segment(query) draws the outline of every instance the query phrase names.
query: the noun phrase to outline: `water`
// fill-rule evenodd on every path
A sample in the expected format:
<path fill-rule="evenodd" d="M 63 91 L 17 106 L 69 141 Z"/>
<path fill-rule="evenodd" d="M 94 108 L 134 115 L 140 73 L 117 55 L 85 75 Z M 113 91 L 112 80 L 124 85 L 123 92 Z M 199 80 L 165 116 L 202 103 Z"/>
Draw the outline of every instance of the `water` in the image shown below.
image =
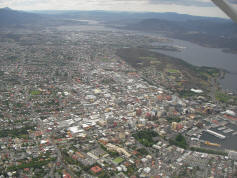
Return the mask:
<path fill-rule="evenodd" d="M 165 45 L 175 45 L 182 46 L 186 47 L 186 49 L 180 52 L 175 51 L 155 50 L 157 51 L 164 54 L 178 58 L 179 58 L 187 62 L 197 66 L 203 66 L 214 67 L 227 70 L 229 73 L 226 74 L 225 78 L 220 80 L 219 82 L 224 89 L 228 89 L 234 92 L 237 92 L 237 54 L 227 53 L 223 52 L 222 49 L 204 47 L 190 42 L 174 39 L 167 40 L 169 41 L 162 43 Z"/>
<path fill-rule="evenodd" d="M 179 58 L 187 62 L 197 66 L 203 66 L 214 67 L 218 68 L 223 69 L 229 72 L 225 76 L 225 78 L 220 80 L 219 82 L 222 87 L 231 91 L 237 93 L 237 54 L 226 53 L 221 50 L 223 49 L 205 47 L 189 42 L 181 40 L 173 39 L 168 39 L 167 42 L 162 42 L 162 45 L 174 45 L 186 47 L 186 49 L 180 52 L 176 51 L 172 51 L 158 50 L 155 51 L 174 57 Z M 95 23 L 92 25 L 81 25 L 77 28 L 74 26 L 70 27 L 64 27 L 66 26 L 59 27 L 60 30 L 71 31 L 71 30 L 76 31 L 112 31 L 123 32 L 128 30 L 123 30 L 112 28 L 110 28 L 100 24 Z M 161 36 L 153 33 L 133 32 L 142 35 Z M 161 45 L 161 42 L 159 42 L 158 45 Z M 127 31 L 130 32 L 132 31 Z"/>

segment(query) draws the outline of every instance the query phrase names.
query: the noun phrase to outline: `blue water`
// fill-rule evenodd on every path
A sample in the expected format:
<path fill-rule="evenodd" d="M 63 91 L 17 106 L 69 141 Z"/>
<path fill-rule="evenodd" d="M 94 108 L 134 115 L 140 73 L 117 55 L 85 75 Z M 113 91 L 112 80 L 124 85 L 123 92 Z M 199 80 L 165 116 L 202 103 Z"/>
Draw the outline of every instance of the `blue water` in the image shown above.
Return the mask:
<path fill-rule="evenodd" d="M 234 92 L 237 92 L 237 54 L 227 53 L 223 52 L 222 49 L 205 47 L 190 42 L 174 39 L 170 39 L 169 41 L 162 43 L 165 45 L 176 45 L 185 47 L 187 48 L 180 52 L 175 51 L 155 50 L 157 51 L 164 54 L 178 58 L 179 58 L 187 62 L 197 66 L 204 66 L 220 68 L 228 71 L 230 72 L 226 74 L 225 78 L 219 81 L 220 85 L 225 89 L 227 89 Z"/>

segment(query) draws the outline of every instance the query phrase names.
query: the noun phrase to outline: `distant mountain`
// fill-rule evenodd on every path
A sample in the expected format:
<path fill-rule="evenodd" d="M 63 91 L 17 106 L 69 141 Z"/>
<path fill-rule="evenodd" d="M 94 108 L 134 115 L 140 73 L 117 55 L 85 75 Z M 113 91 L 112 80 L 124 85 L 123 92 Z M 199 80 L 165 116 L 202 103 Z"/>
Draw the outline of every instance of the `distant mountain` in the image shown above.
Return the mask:
<path fill-rule="evenodd" d="M 191 19 L 187 20 L 182 20 L 184 21 L 175 20 L 155 19 L 146 19 L 141 21 L 137 23 L 133 23 L 129 24 L 126 28 L 135 30 L 152 31 L 156 31 L 177 32 L 182 33 L 191 32 L 206 33 L 210 33 L 210 35 L 216 34 L 217 35 L 231 35 L 236 34 L 237 36 L 237 25 L 234 23 L 228 20 L 221 20 L 209 18 L 201 19 Z"/>
<path fill-rule="evenodd" d="M 145 19 L 149 19 L 153 18 L 167 20 L 176 21 L 197 20 L 201 20 L 210 19 L 213 21 L 226 21 L 226 19 L 210 17 L 193 16 L 191 15 L 174 13 L 172 12 L 163 13 L 153 12 L 130 12 L 110 11 L 104 11 L 100 10 L 90 11 L 70 10 L 46 10 L 44 11 L 30 11 L 30 12 L 42 14 L 58 15 L 72 17 L 81 17 L 90 19 L 107 20 L 111 20 L 132 19 L 138 19 L 140 20 Z"/>
<path fill-rule="evenodd" d="M 37 21 L 41 20 L 41 16 L 40 15 L 26 12 L 13 10 L 7 7 L 5 8 L 0 9 L 0 27 L 3 26 L 10 26 L 26 24 L 36 23 Z"/>
<path fill-rule="evenodd" d="M 161 33 L 169 37 L 180 39 L 197 43 L 201 45 L 212 47 L 223 48 L 227 51 L 237 52 L 237 24 L 229 20 L 223 20 L 208 18 L 204 19 L 191 19 L 183 21 L 168 20 L 162 19 L 145 19 L 135 23 L 131 23 L 124 27 L 122 27 L 123 29 L 150 32 L 157 33 Z"/>
<path fill-rule="evenodd" d="M 194 16 L 184 14 L 180 14 L 171 12 L 166 13 L 146 12 L 125 12 L 103 11 L 83 11 L 71 10 L 65 11 L 61 10 L 45 11 L 31 11 L 27 12 L 23 11 L 16 11 L 9 8 L 0 9 L 0 25 L 17 25 L 21 24 L 34 23 L 39 20 L 43 17 L 52 18 L 56 18 L 60 19 L 62 18 L 66 18 L 88 19 L 102 21 L 106 23 L 110 23 L 127 24 L 137 22 L 148 19 L 158 19 L 162 20 L 180 22 L 184 22 L 190 20 L 210 20 L 214 22 L 225 22 L 230 20 L 225 19 L 208 17 Z"/>
<path fill-rule="evenodd" d="M 79 25 L 83 23 L 73 19 L 94 20 L 101 21 L 105 25 L 111 27 L 129 30 L 135 30 L 148 32 L 161 33 L 169 37 L 185 40 L 197 43 L 205 46 L 221 48 L 225 48 L 226 51 L 237 52 L 237 24 L 234 24 L 231 20 L 219 18 L 205 17 L 194 16 L 174 13 L 158 13 L 124 12 L 100 11 L 30 11 L 32 12 L 16 11 L 8 8 L 0 9 L 0 27 L 13 26 L 13 27 L 28 24 L 32 24 L 37 29 L 36 24 L 45 27 L 45 26 L 70 25 Z"/>

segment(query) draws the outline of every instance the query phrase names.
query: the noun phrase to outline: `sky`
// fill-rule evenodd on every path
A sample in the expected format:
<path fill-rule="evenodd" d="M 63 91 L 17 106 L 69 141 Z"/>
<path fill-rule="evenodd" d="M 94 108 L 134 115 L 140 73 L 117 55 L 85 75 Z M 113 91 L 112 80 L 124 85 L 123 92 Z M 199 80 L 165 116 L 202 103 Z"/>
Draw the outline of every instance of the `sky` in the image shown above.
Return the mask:
<path fill-rule="evenodd" d="M 209 0 L 0 0 L 0 8 L 7 7 L 18 10 L 98 10 L 121 11 L 125 11 L 148 12 L 175 12 L 185 14 L 196 15 L 201 16 L 222 17 L 227 18 L 227 16 Z M 232 3 L 232 5 L 237 7 L 237 0 L 227 0 Z"/>

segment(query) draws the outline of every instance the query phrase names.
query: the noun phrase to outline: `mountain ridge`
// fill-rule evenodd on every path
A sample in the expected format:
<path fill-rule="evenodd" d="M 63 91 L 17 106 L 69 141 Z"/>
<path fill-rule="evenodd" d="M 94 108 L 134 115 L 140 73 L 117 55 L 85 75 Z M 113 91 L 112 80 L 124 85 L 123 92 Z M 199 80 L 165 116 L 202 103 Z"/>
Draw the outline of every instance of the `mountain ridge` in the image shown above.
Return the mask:
<path fill-rule="evenodd" d="M 29 24 L 34 23 L 41 19 L 41 16 L 37 14 L 21 11 L 14 10 L 8 7 L 5 7 L 0 9 L 0 26 L 9 26 L 25 24 Z"/>
<path fill-rule="evenodd" d="M 224 51 L 228 51 L 236 53 L 237 51 L 237 24 L 231 21 L 213 21 L 208 19 L 204 20 L 198 20 L 176 21 L 169 21 L 161 19 L 146 19 L 139 22 L 130 24 L 126 26 L 122 27 L 122 29 L 148 32 L 157 33 L 161 33 L 169 37 L 179 39 L 196 43 L 204 46 L 224 49 Z"/>

